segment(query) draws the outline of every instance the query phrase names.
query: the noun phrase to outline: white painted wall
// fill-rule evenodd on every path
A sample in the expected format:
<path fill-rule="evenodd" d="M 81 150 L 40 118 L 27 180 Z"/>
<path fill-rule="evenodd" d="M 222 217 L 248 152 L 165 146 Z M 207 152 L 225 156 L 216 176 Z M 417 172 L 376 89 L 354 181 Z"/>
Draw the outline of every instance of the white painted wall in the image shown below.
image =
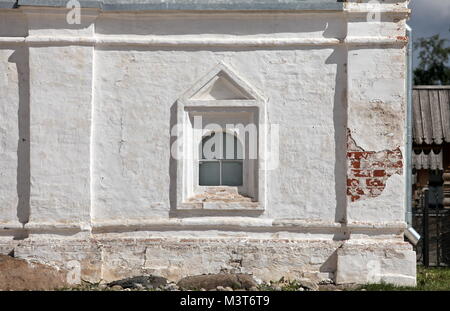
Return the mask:
<path fill-rule="evenodd" d="M 388 236 L 401 244 L 404 222 L 404 175 L 394 175 L 388 179 L 383 193 L 375 198 L 366 196 L 354 203 L 347 198 L 347 128 L 357 146 L 366 151 L 392 150 L 404 147 L 405 87 L 405 35 L 406 1 L 392 1 L 384 7 L 390 14 L 383 14 L 381 22 L 369 23 L 363 18 L 367 13 L 363 4 L 347 3 L 346 12 L 308 13 L 178 13 L 103 13 L 93 10 L 83 10 L 82 25 L 66 25 L 64 10 L 46 8 L 38 9 L 23 7 L 19 10 L 0 10 L 0 169 L 0 221 L 3 230 L 14 236 L 20 229 L 18 214 L 18 196 L 27 192 L 16 185 L 20 179 L 30 191 L 29 204 L 19 208 L 23 223 L 27 213 L 31 214 L 26 228 L 34 239 L 62 233 L 77 238 L 80 231 L 95 237 L 96 231 L 106 230 L 117 237 L 126 237 L 130 228 L 141 231 L 144 237 L 164 236 L 165 226 L 175 231 L 166 236 L 197 236 L 206 227 L 209 238 L 234 235 L 220 231 L 227 227 L 257 228 L 260 234 L 268 231 L 274 240 L 287 231 L 294 231 L 292 238 L 331 240 L 331 235 L 348 238 L 350 233 L 365 238 L 369 235 Z M 170 162 L 170 126 L 174 124 L 177 100 L 200 79 L 220 63 L 227 65 L 264 98 L 268 123 L 279 125 L 279 166 L 267 172 L 265 212 L 249 216 L 244 213 L 235 215 L 211 214 L 180 218 L 172 214 L 171 205 L 176 170 Z M 17 113 L 21 104 L 30 106 L 29 125 L 31 138 L 29 160 L 19 158 L 28 155 L 18 146 L 19 128 L 27 125 L 26 117 Z M 29 187 L 26 173 L 17 174 L 29 165 Z M 36 256 L 24 250 L 23 257 Z M 248 230 L 247 237 L 258 235 Z M 13 15 L 20 18 L 8 23 Z"/>

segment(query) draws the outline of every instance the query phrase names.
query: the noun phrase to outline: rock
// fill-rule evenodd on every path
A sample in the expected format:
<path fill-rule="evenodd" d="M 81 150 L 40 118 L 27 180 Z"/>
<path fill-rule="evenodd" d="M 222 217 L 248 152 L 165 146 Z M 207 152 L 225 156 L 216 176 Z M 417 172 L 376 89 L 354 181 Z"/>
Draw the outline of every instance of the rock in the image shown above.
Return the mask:
<path fill-rule="evenodd" d="M 167 279 L 163 277 L 150 275 L 148 276 L 137 276 L 120 280 L 117 280 L 109 283 L 108 286 L 112 287 L 116 285 L 120 285 L 123 288 L 142 289 L 142 287 L 148 289 L 155 289 L 161 286 L 167 285 Z"/>
<path fill-rule="evenodd" d="M 225 291 L 225 288 L 222 286 L 218 286 L 216 287 L 217 291 Z"/>
<path fill-rule="evenodd" d="M 103 290 L 104 289 L 108 288 L 108 285 L 106 284 L 100 284 L 99 283 L 98 288 Z"/>
<path fill-rule="evenodd" d="M 343 284 L 337 285 L 333 284 L 329 284 L 327 285 L 320 285 L 319 288 L 320 291 L 336 291 L 351 290 L 355 290 L 359 288 L 358 285 L 354 284 Z"/>
<path fill-rule="evenodd" d="M 302 279 L 306 279 L 316 284 L 319 284 L 327 278 L 328 278 L 328 273 L 326 277 L 325 277 L 324 273 L 312 272 L 304 272 L 302 276 Z"/>
<path fill-rule="evenodd" d="M 276 291 L 282 291 L 282 290 L 281 286 L 277 285 L 273 287 L 273 290 Z"/>
<path fill-rule="evenodd" d="M 232 288 L 228 286 L 223 289 L 226 291 L 233 291 L 233 288 Z"/>
<path fill-rule="evenodd" d="M 122 286 L 118 285 L 114 285 L 110 288 L 113 290 L 119 291 L 123 290 Z"/>
<path fill-rule="evenodd" d="M 168 284 L 165 288 L 165 290 L 170 291 L 178 291 L 179 289 L 179 288 L 176 284 L 172 283 Z"/>
<path fill-rule="evenodd" d="M 258 288 L 255 286 L 253 286 L 248 290 L 253 291 L 258 291 Z"/>
<path fill-rule="evenodd" d="M 0 255 L 0 290 L 6 291 L 9 290 L 53 290 L 70 286 L 66 279 L 67 271 L 63 270 L 59 270 L 53 267 L 44 264 L 29 262 L 25 260 L 4 255 Z"/>
<path fill-rule="evenodd" d="M 140 290 L 144 290 L 146 289 L 143 285 L 139 283 L 135 283 L 134 286 L 134 288 Z"/>
<path fill-rule="evenodd" d="M 256 287 L 256 283 L 251 275 L 240 273 L 236 274 L 222 273 L 217 274 L 211 274 L 205 275 L 189 276 L 182 279 L 177 283 L 178 287 L 185 289 L 196 289 L 205 288 L 206 290 L 210 290 L 215 289 L 219 286 L 225 287 L 229 287 L 233 289 L 238 289 L 240 288 L 249 289 L 254 286 Z"/>
<path fill-rule="evenodd" d="M 300 286 L 306 288 L 310 290 L 315 291 L 319 290 L 319 284 L 307 278 L 302 278 L 297 281 Z"/>
<path fill-rule="evenodd" d="M 332 279 L 326 278 L 328 279 L 324 279 L 322 280 L 317 284 L 322 285 L 330 285 L 334 283 Z"/>
<path fill-rule="evenodd" d="M 302 291 L 306 290 L 302 287 L 301 287 L 297 290 Z"/>

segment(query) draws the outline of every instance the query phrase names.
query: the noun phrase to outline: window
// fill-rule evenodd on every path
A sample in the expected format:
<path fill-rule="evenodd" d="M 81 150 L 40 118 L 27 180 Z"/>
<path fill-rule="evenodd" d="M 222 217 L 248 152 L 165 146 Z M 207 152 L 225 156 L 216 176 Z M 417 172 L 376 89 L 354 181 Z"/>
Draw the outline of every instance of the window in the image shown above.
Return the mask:
<path fill-rule="evenodd" d="M 224 64 L 220 63 L 188 89 L 176 102 L 176 110 L 171 110 L 172 132 L 171 156 L 170 168 L 176 177 L 175 181 L 171 183 L 171 209 L 179 211 L 188 210 L 194 213 L 217 210 L 237 213 L 242 210 L 260 212 L 264 210 L 266 201 L 266 148 L 267 125 L 266 104 L 267 99 L 263 97 L 250 85 Z M 227 186 L 234 189 L 210 189 L 218 186 Z M 226 195 L 231 193 L 239 195 L 235 197 Z"/>
<path fill-rule="evenodd" d="M 199 186 L 243 186 L 243 152 L 241 144 L 236 136 L 223 132 L 214 132 L 209 135 L 204 137 L 200 144 L 200 152 L 201 158 L 199 164 Z"/>

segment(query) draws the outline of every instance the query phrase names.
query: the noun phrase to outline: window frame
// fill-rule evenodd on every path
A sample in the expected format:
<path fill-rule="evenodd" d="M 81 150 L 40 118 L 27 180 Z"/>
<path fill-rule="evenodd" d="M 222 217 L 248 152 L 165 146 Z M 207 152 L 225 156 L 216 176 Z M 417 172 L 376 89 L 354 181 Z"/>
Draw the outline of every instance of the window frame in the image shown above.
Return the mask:
<path fill-rule="evenodd" d="M 176 103 L 176 119 L 178 124 L 176 134 L 177 138 L 176 183 L 172 183 L 176 189 L 176 200 L 173 206 L 174 210 L 208 210 L 235 211 L 244 210 L 261 211 L 265 209 L 267 196 L 266 175 L 266 139 L 268 127 L 266 113 L 266 99 L 261 96 L 246 82 L 239 77 L 227 66 L 221 63 L 189 89 Z M 198 143 L 193 142 L 193 126 L 190 121 L 190 112 L 201 112 L 210 108 L 221 108 L 239 111 L 243 109 L 251 110 L 253 120 L 257 128 L 258 150 L 257 149 L 258 158 L 254 160 L 252 175 L 251 189 L 254 194 L 254 202 L 206 203 L 200 204 L 187 201 L 201 190 L 212 186 L 198 186 L 198 156 L 196 161 L 192 159 L 198 151 Z M 191 99 L 200 90 L 214 77 L 224 73 L 247 93 L 251 95 L 250 99 L 228 100 L 205 100 Z M 243 188 L 249 184 L 247 173 L 249 169 L 244 160 L 243 169 Z"/>

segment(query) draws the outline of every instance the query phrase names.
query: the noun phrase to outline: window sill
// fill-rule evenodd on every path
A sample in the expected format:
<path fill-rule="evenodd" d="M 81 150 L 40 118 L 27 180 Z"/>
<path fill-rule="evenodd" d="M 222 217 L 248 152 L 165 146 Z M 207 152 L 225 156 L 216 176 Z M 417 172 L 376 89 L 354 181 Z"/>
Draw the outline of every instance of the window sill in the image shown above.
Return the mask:
<path fill-rule="evenodd" d="M 178 206 L 177 210 L 202 210 L 225 211 L 262 211 L 264 210 L 258 202 L 222 202 L 212 202 L 190 203 L 184 203 Z"/>

